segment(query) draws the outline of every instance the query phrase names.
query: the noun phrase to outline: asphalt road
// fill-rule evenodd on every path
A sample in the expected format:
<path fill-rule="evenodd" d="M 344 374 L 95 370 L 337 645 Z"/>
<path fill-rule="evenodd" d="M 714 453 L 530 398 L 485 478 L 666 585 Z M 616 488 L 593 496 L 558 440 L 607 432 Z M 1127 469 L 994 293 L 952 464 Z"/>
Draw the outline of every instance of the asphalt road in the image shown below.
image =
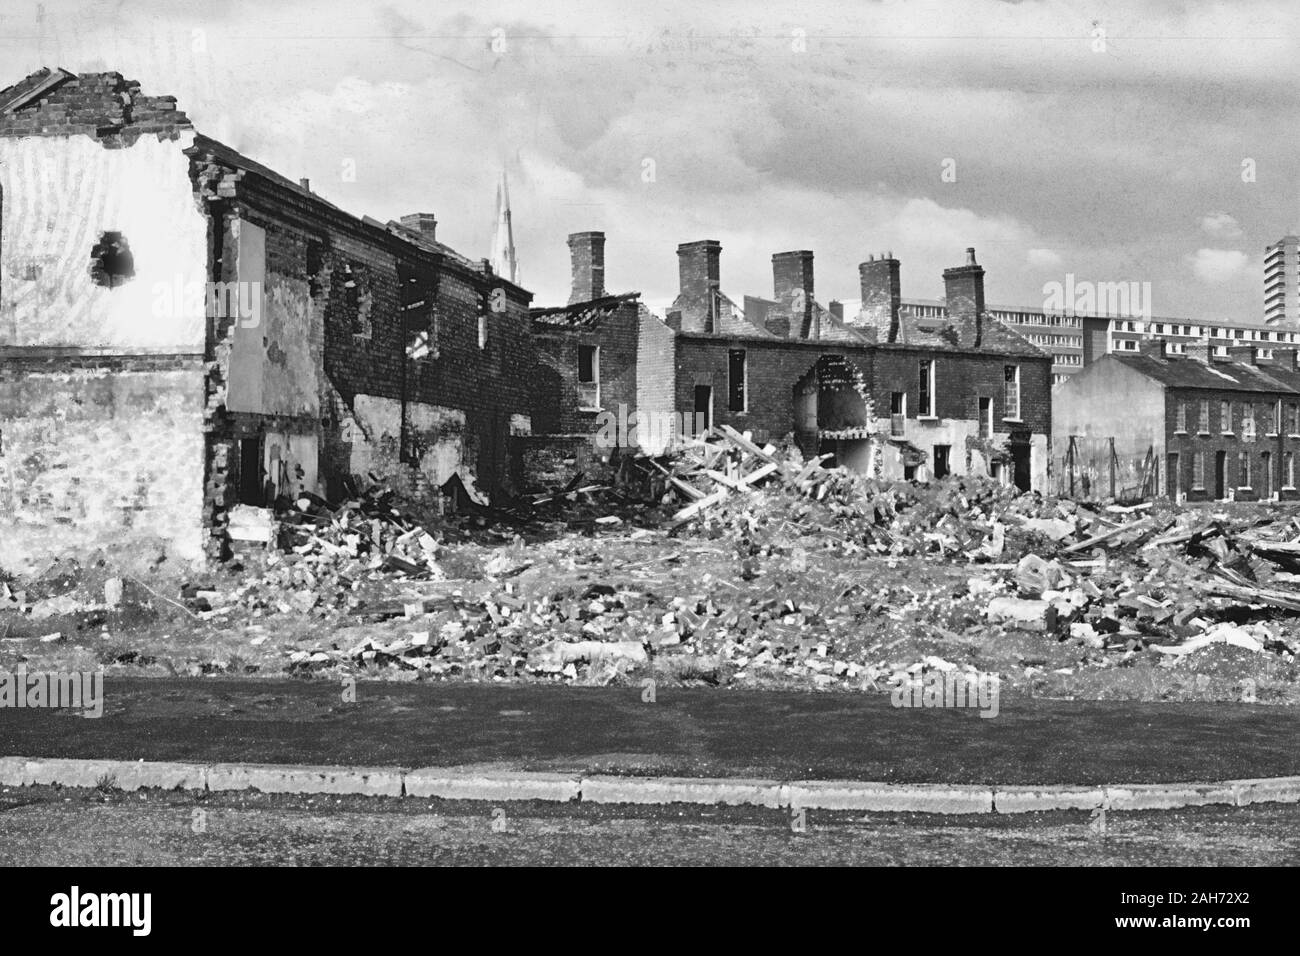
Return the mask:
<path fill-rule="evenodd" d="M 763 691 L 658 687 L 654 704 L 643 701 L 641 686 L 582 688 L 564 686 L 443 683 L 358 683 L 354 702 L 345 702 L 342 684 L 323 680 L 148 679 L 108 677 L 102 718 L 85 719 L 65 710 L 0 708 L 0 755 L 129 759 L 408 766 L 484 765 L 541 771 L 971 784 L 1101 784 L 1207 780 L 1300 774 L 1300 710 L 1247 704 L 1064 701 L 1002 696 L 998 717 L 983 719 L 976 710 L 893 708 L 888 694 Z"/>
<path fill-rule="evenodd" d="M 1093 831 L 1087 812 L 963 818 L 905 814 L 861 815 L 808 811 L 798 834 L 786 812 L 747 808 L 641 808 L 422 801 L 353 797 L 296 797 L 249 794 L 199 797 L 176 793 L 145 795 L 35 788 L 0 792 L 0 866 L 267 865 L 391 866 L 396 865 L 945 865 L 1214 866 L 1293 865 L 1300 863 L 1300 805 L 1107 814 L 1105 834 Z"/>

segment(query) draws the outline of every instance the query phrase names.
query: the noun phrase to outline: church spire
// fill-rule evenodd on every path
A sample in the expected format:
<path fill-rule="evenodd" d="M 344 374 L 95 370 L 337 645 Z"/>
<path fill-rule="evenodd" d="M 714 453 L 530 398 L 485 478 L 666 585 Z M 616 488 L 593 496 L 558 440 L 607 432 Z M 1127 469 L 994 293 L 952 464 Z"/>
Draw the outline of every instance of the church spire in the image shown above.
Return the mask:
<path fill-rule="evenodd" d="M 514 243 L 508 187 L 505 170 L 502 170 L 497 192 L 496 207 L 496 223 L 490 258 L 494 272 L 513 283 L 519 283 L 518 266 Z"/>

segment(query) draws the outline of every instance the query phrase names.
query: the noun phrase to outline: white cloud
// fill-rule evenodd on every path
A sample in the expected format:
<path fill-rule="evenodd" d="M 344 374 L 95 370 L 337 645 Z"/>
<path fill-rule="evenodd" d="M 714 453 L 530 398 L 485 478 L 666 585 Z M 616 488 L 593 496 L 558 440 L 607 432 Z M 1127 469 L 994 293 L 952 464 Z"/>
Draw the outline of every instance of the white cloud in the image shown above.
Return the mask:
<path fill-rule="evenodd" d="M 1202 248 L 1195 253 L 1187 255 L 1187 259 L 1196 277 L 1202 282 L 1217 284 L 1228 282 L 1240 275 L 1245 268 L 1249 260 L 1246 254 L 1238 250 Z"/>
<path fill-rule="evenodd" d="M 1029 265 L 1034 268 L 1055 269 L 1062 267 L 1063 259 L 1059 254 L 1052 250 L 1040 248 L 1032 248 L 1027 251 L 1026 259 Z"/>
<path fill-rule="evenodd" d="M 1205 233 L 1213 238 L 1223 240 L 1230 240 L 1239 238 L 1244 234 L 1236 219 L 1227 213 L 1221 212 L 1215 212 L 1204 216 L 1201 221 L 1201 228 Z"/>

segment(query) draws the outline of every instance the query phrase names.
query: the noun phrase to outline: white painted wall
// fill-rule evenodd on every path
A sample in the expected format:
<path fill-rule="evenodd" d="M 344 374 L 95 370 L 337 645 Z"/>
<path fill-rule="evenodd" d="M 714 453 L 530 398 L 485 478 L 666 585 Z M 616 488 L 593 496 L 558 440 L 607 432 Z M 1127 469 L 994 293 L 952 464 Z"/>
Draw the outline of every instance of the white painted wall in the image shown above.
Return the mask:
<path fill-rule="evenodd" d="M 206 221 L 193 197 L 188 158 L 181 152 L 191 144 L 193 133 L 185 130 L 176 141 L 142 135 L 133 146 L 107 149 L 88 136 L 0 138 L 0 189 L 4 190 L 0 227 L 0 346 L 71 346 L 201 353 L 206 339 L 203 310 L 159 307 L 160 288 L 183 288 L 206 282 Z M 90 277 L 91 251 L 104 231 L 122 232 L 134 257 L 136 276 L 117 288 L 99 287 Z"/>

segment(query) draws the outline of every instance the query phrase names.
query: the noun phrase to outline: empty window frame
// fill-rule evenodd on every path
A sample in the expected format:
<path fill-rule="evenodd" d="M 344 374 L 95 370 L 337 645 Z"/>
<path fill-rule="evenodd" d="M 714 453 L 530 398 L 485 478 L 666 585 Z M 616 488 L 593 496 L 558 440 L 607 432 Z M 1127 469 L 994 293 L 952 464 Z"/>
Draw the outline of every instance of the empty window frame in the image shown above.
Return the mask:
<path fill-rule="evenodd" d="M 918 378 L 918 393 L 919 397 L 917 413 L 919 417 L 934 417 L 935 362 L 930 359 L 921 359 L 919 363 Z"/>
<path fill-rule="evenodd" d="M 733 349 L 728 352 L 728 408 L 730 412 L 739 413 L 747 411 L 747 364 L 746 351 L 742 349 Z"/>
<path fill-rule="evenodd" d="M 1019 420 L 1021 416 L 1020 365 L 1005 365 L 1004 370 L 1004 419 Z"/>
<path fill-rule="evenodd" d="M 600 350 L 598 346 L 579 344 L 577 356 L 579 403 L 582 408 L 593 409 L 600 407 Z"/>

